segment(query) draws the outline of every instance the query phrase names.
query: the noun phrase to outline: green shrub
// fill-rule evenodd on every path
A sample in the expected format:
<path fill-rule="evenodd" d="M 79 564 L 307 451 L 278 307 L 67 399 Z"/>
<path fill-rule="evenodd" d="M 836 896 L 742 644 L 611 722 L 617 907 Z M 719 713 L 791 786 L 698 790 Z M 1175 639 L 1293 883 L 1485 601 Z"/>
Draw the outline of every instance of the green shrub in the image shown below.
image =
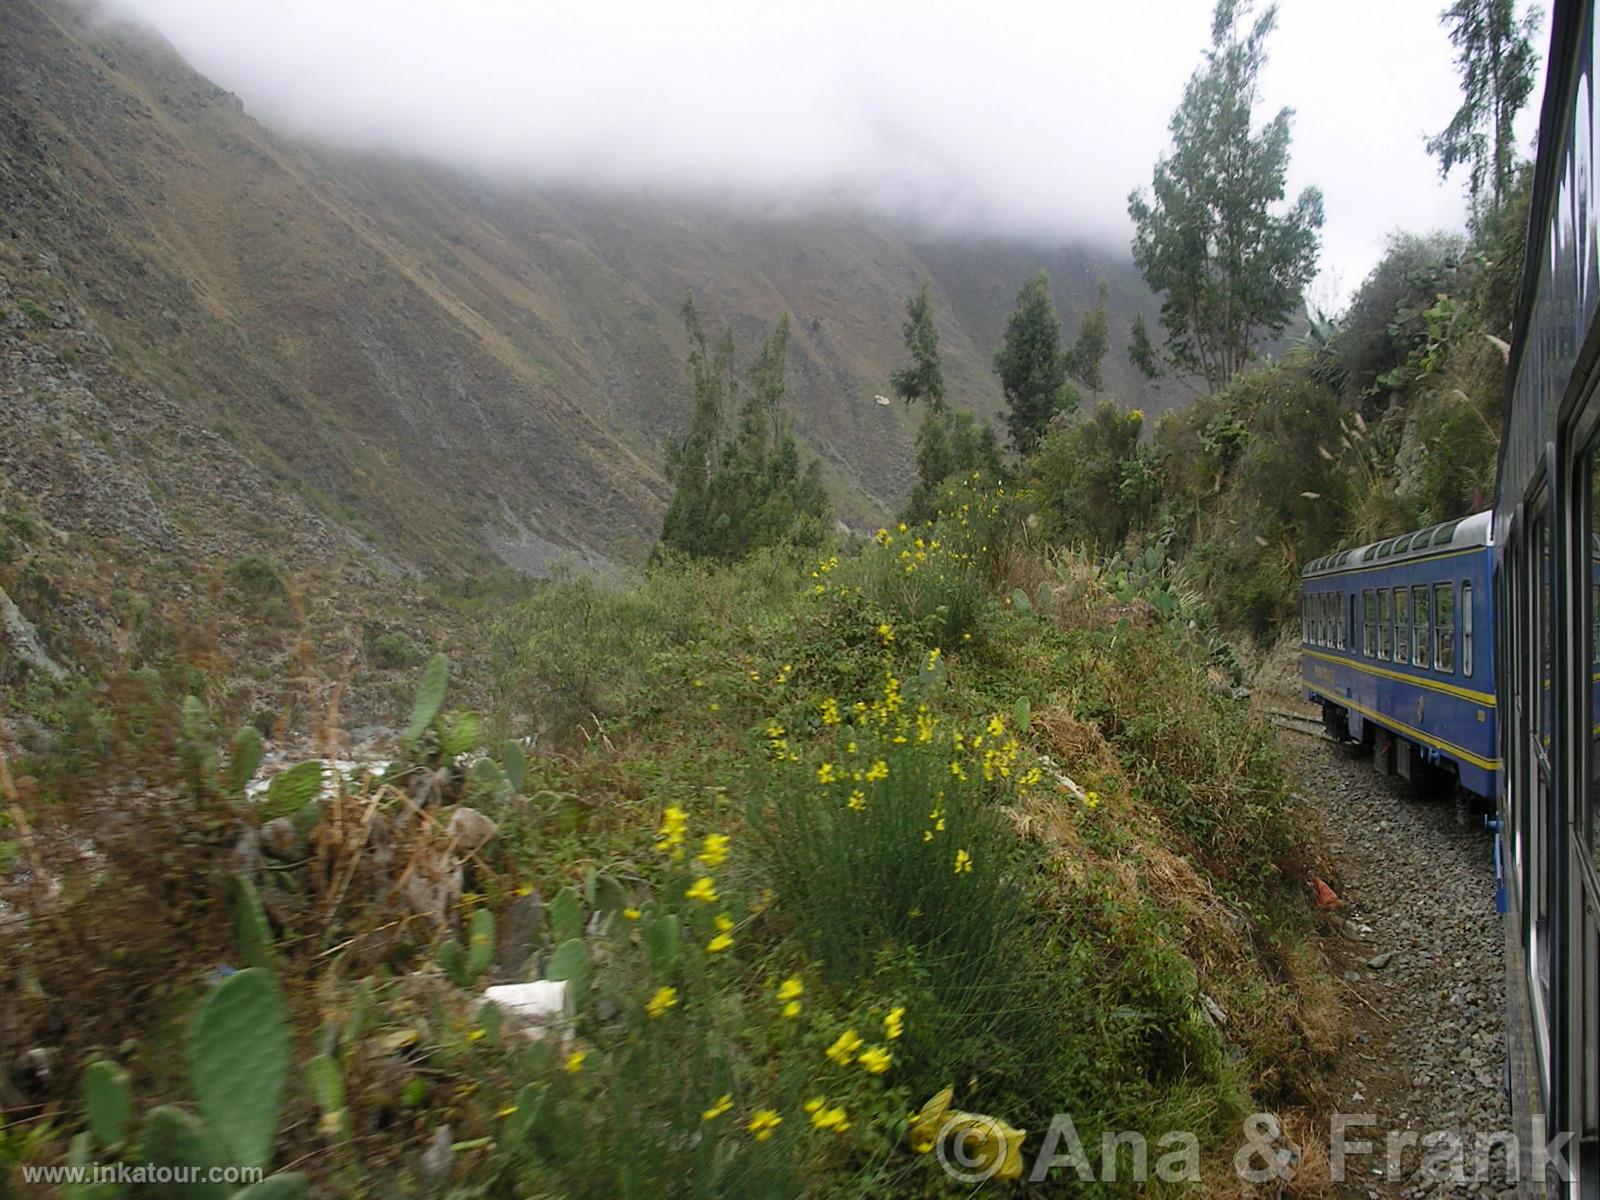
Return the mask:
<path fill-rule="evenodd" d="M 228 580 L 242 592 L 249 596 L 260 599 L 281 595 L 286 591 L 283 568 L 274 560 L 260 553 L 249 553 L 233 561 L 227 569 Z"/>
<path fill-rule="evenodd" d="M 50 313 L 42 306 L 32 299 L 27 297 L 23 297 L 18 300 L 18 307 L 23 314 L 37 326 L 41 327 L 47 327 L 53 322 Z"/>
<path fill-rule="evenodd" d="M 380 666 L 390 669 L 402 669 L 414 666 L 422 661 L 425 651 L 405 632 L 396 630 L 381 635 L 374 639 L 372 646 L 373 657 Z"/>

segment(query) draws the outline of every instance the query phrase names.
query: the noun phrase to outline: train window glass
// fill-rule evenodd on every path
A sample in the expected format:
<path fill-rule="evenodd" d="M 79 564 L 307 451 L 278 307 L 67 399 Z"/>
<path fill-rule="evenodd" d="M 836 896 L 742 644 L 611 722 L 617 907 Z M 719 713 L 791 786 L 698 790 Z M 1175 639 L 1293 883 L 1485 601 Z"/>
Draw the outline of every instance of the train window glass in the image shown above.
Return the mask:
<path fill-rule="evenodd" d="M 1409 629 L 1409 592 L 1407 588 L 1401 587 L 1393 589 L 1394 605 L 1394 660 L 1401 663 L 1408 661 Z"/>
<path fill-rule="evenodd" d="M 1359 623 L 1357 609 L 1358 596 L 1353 591 L 1349 596 L 1348 613 L 1348 633 L 1346 649 L 1354 653 L 1359 651 L 1358 641 L 1359 637 Z"/>
<path fill-rule="evenodd" d="M 1463 676 L 1468 677 L 1472 676 L 1474 667 L 1473 625 L 1473 588 L 1470 581 L 1463 581 L 1461 585 L 1462 669 Z"/>
<path fill-rule="evenodd" d="M 1347 647 L 1348 632 L 1345 620 L 1346 607 L 1342 592 L 1333 596 L 1336 613 L 1336 633 L 1335 646 L 1341 650 Z"/>
<path fill-rule="evenodd" d="M 1378 637 L 1377 656 L 1381 661 L 1390 659 L 1392 609 L 1390 592 L 1386 589 L 1380 589 L 1378 596 Z"/>
<path fill-rule="evenodd" d="M 1319 646 L 1326 646 L 1326 595 L 1318 595 L 1317 600 L 1316 627 L 1316 641 Z"/>
<path fill-rule="evenodd" d="M 1450 583 L 1438 583 L 1433 586 L 1433 656 L 1435 669 L 1447 673 L 1453 673 L 1455 656 L 1455 637 L 1454 586 Z"/>
<path fill-rule="evenodd" d="M 1430 590 L 1425 584 L 1412 587 L 1412 665 L 1428 669 L 1431 665 L 1430 644 L 1431 640 L 1430 617 Z"/>
<path fill-rule="evenodd" d="M 1375 593 L 1371 588 L 1363 590 L 1363 655 L 1370 658 L 1376 656 L 1376 617 L 1377 613 Z"/>

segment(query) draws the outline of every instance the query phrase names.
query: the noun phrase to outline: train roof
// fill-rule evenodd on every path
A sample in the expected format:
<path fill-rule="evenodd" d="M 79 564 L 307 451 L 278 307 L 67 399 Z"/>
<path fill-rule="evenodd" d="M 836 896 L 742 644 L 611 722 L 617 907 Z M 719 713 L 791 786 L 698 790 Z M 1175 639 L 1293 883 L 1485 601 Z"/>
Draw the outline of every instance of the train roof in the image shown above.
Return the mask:
<path fill-rule="evenodd" d="M 1425 558 L 1461 549 L 1482 548 L 1491 545 L 1492 512 L 1484 511 L 1454 521 L 1432 526 L 1366 545 L 1329 554 L 1311 561 L 1302 569 L 1302 577 L 1307 578 Z"/>

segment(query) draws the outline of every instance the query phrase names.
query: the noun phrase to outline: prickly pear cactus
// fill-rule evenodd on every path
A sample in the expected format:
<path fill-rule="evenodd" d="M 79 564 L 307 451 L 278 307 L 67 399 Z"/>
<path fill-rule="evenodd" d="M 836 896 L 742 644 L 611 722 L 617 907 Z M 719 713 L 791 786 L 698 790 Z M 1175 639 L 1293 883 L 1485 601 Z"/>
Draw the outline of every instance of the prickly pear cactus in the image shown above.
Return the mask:
<path fill-rule="evenodd" d="M 466 950 L 456 938 L 449 938 L 440 944 L 435 951 L 436 960 L 447 978 L 458 986 L 465 987 L 471 982 L 467 975 L 466 960 Z"/>
<path fill-rule="evenodd" d="M 643 922 L 642 939 L 647 961 L 653 970 L 662 974 L 668 974 L 677 963 L 680 945 L 680 926 L 677 914 L 653 914 Z"/>
<path fill-rule="evenodd" d="M 493 912 L 486 908 L 480 908 L 474 913 L 470 923 L 465 965 L 469 976 L 469 983 L 477 980 L 487 969 L 492 961 L 496 945 L 496 922 Z"/>
<path fill-rule="evenodd" d="M 246 725 L 240 728 L 231 741 L 228 761 L 223 780 L 224 790 L 229 797 L 236 800 L 243 799 L 246 787 L 260 765 L 264 751 L 262 735 L 254 726 Z"/>
<path fill-rule="evenodd" d="M 289 1070 L 290 1046 L 282 999 L 272 973 L 252 967 L 224 979 L 207 996 L 189 1029 L 187 1050 L 192 1092 L 206 1123 L 237 1164 L 265 1168 L 271 1156 L 282 1097 Z"/>
<path fill-rule="evenodd" d="M 320 1113 L 319 1132 L 332 1139 L 349 1137 L 350 1121 L 345 1102 L 345 1092 L 342 1072 L 337 1061 L 331 1055 L 323 1054 L 308 1060 L 303 1068 L 306 1085 L 318 1107 Z"/>
<path fill-rule="evenodd" d="M 265 800 L 259 811 L 263 820 L 284 816 L 294 816 L 321 793 L 324 775 L 323 763 L 311 759 L 286 768 L 273 777 L 268 786 Z"/>
<path fill-rule="evenodd" d="M 404 737 L 408 743 L 416 743 L 432 723 L 442 707 L 448 680 L 448 659 L 442 654 L 434 654 L 423 669 L 409 722 Z"/>
<path fill-rule="evenodd" d="M 249 966 L 270 970 L 275 969 L 271 925 L 254 884 L 245 876 L 234 876 L 235 921 L 235 939 L 243 959 Z"/>
<path fill-rule="evenodd" d="M 552 940 L 558 944 L 581 936 L 583 918 L 581 901 L 571 886 L 561 888 L 551 899 L 546 909 Z"/>
<path fill-rule="evenodd" d="M 83 1096 L 89 1131 L 100 1148 L 107 1148 L 121 1144 L 127 1138 L 133 1107 L 133 1095 L 129 1075 L 118 1063 L 104 1060 L 92 1063 L 86 1070 L 83 1081 Z"/>
<path fill-rule="evenodd" d="M 567 982 L 569 995 L 574 1009 L 581 1008 L 589 985 L 591 967 L 587 944 L 582 938 L 573 938 L 562 943 L 551 956 L 546 966 L 545 974 L 547 979 Z"/>
<path fill-rule="evenodd" d="M 143 1122 L 139 1152 L 144 1161 L 160 1166 L 206 1169 L 225 1166 L 235 1161 L 228 1148 L 206 1124 L 191 1114 L 172 1106 L 161 1106 L 151 1111 Z M 158 1187 L 154 1195 L 192 1198 L 196 1200 L 226 1200 L 234 1190 L 232 1186 L 224 1183 L 191 1182 L 178 1187 L 169 1184 L 165 1192 Z"/>
<path fill-rule="evenodd" d="M 523 790 L 526 781 L 527 759 L 523 746 L 519 741 L 512 739 L 504 743 L 501 754 L 501 764 L 503 772 L 513 791 L 520 794 Z"/>

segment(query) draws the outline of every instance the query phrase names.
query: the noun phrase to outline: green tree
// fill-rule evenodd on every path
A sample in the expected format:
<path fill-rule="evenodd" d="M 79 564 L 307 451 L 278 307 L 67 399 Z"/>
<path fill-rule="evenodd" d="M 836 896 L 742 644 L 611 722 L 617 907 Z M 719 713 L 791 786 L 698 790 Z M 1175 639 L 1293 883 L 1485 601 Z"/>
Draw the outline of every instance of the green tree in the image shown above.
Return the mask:
<path fill-rule="evenodd" d="M 1516 168 L 1513 121 L 1531 94 L 1538 61 L 1533 40 L 1543 15 L 1532 6 L 1519 21 L 1514 0 L 1455 0 L 1439 19 L 1449 29 L 1464 99 L 1446 128 L 1427 142 L 1427 151 L 1440 159 L 1441 176 L 1445 178 L 1458 163 L 1469 163 L 1469 190 L 1475 218 L 1481 215 L 1487 189 L 1488 212 L 1498 211 L 1511 191 Z"/>
<path fill-rule="evenodd" d="M 916 293 L 908 298 L 906 304 L 907 318 L 903 326 L 903 335 L 906 347 L 912 358 L 911 366 L 894 371 L 891 376 L 891 385 L 894 392 L 908 403 L 924 399 L 934 412 L 944 408 L 945 386 L 938 346 L 938 335 L 933 319 L 929 284 L 924 282 Z"/>
<path fill-rule="evenodd" d="M 1267 39 L 1275 24 L 1276 6 L 1270 6 L 1246 29 L 1240 28 L 1250 0 L 1218 0 L 1213 15 L 1211 48 L 1189 82 L 1169 124 L 1174 148 L 1155 165 L 1151 198 L 1136 190 L 1129 198 L 1129 212 L 1135 223 L 1134 258 L 1152 289 L 1164 296 L 1161 317 L 1173 365 L 1202 375 L 1213 392 L 1224 385 L 1249 361 L 1260 336 L 1280 334 L 1302 303 L 1304 289 L 1315 273 L 1324 208 L 1319 190 L 1308 187 L 1286 213 L 1274 211 L 1285 197 L 1292 111 L 1284 107 L 1256 133 L 1252 122 Z"/>
<path fill-rule="evenodd" d="M 828 513 L 828 502 L 816 459 L 803 466 L 783 403 L 790 323 L 786 314 L 763 344 L 741 387 L 730 331 L 711 346 L 691 299 L 685 303 L 684 316 L 690 346 L 689 367 L 695 403 L 687 435 L 667 449 L 667 474 L 676 489 L 664 519 L 659 547 L 695 557 L 732 561 L 755 549 L 787 540 L 810 543 L 820 540 Z M 724 436 L 725 417 L 738 401 L 739 421 L 731 435 Z"/>
<path fill-rule="evenodd" d="M 1079 398 L 1067 381 L 1067 355 L 1062 351 L 1060 322 L 1049 295 L 1049 276 L 1041 270 L 1023 285 L 1006 325 L 1001 346 L 992 359 L 1008 406 L 1007 424 L 1013 446 L 1022 455 L 1030 454 L 1036 447 L 1056 412 L 1074 412 Z"/>
<path fill-rule="evenodd" d="M 1068 354 L 1068 372 L 1070 377 L 1094 394 L 1098 394 L 1102 387 L 1102 362 L 1109 348 L 1108 285 L 1102 278 L 1097 285 L 1097 305 L 1083 316 L 1077 340 Z"/>
<path fill-rule="evenodd" d="M 1107 554 L 1121 547 L 1131 530 L 1147 525 L 1161 490 L 1161 458 L 1154 448 L 1140 445 L 1143 415 L 1138 409 L 1125 412 L 1108 399 L 1097 405 L 1093 414 L 1065 429 L 1052 430 L 1034 461 L 1045 536 L 1052 541 L 1086 543 Z"/>
<path fill-rule="evenodd" d="M 982 472 L 986 480 L 998 477 L 1002 467 L 1000 449 L 993 429 L 979 423 L 971 413 L 942 410 L 927 413 L 917 435 L 918 481 L 913 487 L 903 519 L 915 525 L 937 516 L 939 488 L 949 479 L 967 476 L 974 471 Z"/>
<path fill-rule="evenodd" d="M 1147 379 L 1153 381 L 1160 376 L 1160 365 L 1157 352 L 1150 338 L 1147 326 L 1142 314 L 1138 314 L 1133 318 L 1127 352 L 1130 363 Z"/>

